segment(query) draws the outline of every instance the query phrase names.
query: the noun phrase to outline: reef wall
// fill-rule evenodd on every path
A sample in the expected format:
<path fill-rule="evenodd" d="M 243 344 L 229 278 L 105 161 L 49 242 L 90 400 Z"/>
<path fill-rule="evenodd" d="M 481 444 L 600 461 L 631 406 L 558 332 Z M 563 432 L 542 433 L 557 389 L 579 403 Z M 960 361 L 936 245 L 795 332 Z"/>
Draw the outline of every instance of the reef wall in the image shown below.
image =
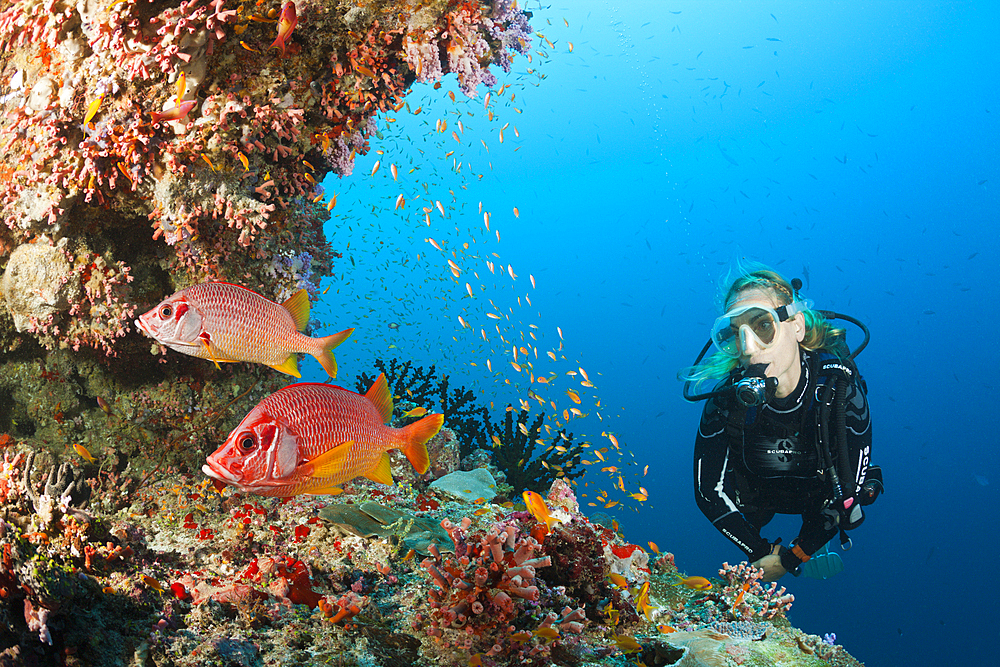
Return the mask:
<path fill-rule="evenodd" d="M 302 287 L 312 295 L 339 257 L 322 232 L 336 201 L 319 186 L 327 175 L 350 176 L 355 156 L 368 151 L 379 122 L 391 122 L 412 84 L 455 73 L 467 96 L 496 81 L 489 68 L 509 69 L 512 56 L 530 46 L 528 15 L 509 2 L 388 2 L 208 0 L 14 0 L 0 8 L 0 154 L 0 270 L 0 431 L 58 453 L 79 442 L 99 455 L 109 448 L 138 464 L 151 441 L 175 443 L 165 465 L 194 465 L 182 452 L 203 452 L 206 439 L 218 441 L 212 418 L 192 425 L 191 415 L 220 416 L 223 407 L 236 414 L 285 382 L 272 371 L 240 364 L 221 367 L 170 353 L 135 330 L 134 318 L 177 290 L 208 280 L 238 283 L 279 302 Z"/>

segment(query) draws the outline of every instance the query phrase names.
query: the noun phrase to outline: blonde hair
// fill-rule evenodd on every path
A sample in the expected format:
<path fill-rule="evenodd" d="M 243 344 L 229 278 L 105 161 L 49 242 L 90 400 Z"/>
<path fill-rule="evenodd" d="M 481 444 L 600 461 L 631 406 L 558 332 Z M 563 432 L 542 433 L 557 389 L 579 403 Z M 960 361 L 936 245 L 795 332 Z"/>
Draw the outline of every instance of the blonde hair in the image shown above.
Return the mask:
<path fill-rule="evenodd" d="M 777 272 L 760 263 L 740 262 L 727 275 L 721 284 L 729 286 L 720 292 L 720 307 L 723 313 L 728 311 L 731 304 L 743 293 L 749 290 L 759 290 L 770 294 L 778 305 L 787 305 L 798 299 L 798 294 L 787 280 Z M 845 329 L 835 327 L 818 310 L 809 309 L 802 311 L 806 334 L 799 344 L 801 349 L 825 351 L 843 359 L 849 354 L 845 339 Z M 701 386 L 708 381 L 725 377 L 740 364 L 738 359 L 717 351 L 695 366 L 684 368 L 678 374 L 678 379 L 694 382 L 694 391 L 698 391 Z"/>

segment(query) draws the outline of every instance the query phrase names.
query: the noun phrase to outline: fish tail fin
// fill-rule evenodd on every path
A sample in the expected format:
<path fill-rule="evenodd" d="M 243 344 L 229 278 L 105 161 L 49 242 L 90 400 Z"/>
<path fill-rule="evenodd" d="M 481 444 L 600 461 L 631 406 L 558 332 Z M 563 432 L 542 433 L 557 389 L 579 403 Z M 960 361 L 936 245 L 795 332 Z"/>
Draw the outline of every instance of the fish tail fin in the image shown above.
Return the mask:
<path fill-rule="evenodd" d="M 404 442 L 402 451 L 416 471 L 422 475 L 429 469 L 429 458 L 425 443 L 438 434 L 443 424 L 444 414 L 430 414 L 416 422 L 401 429 Z"/>
<path fill-rule="evenodd" d="M 316 340 L 318 351 L 311 352 L 331 378 L 337 378 L 338 367 L 337 363 L 332 351 L 353 333 L 354 328 L 350 328 L 335 334 L 321 338 Z"/>

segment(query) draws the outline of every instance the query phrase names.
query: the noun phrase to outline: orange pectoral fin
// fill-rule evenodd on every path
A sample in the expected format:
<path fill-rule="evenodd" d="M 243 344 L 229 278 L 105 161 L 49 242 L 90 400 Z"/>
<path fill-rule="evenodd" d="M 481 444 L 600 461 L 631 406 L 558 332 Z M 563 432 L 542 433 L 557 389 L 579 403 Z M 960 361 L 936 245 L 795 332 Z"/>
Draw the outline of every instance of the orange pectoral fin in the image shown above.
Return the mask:
<path fill-rule="evenodd" d="M 199 337 L 203 344 L 209 359 L 216 365 L 217 369 L 222 370 L 211 347 L 210 333 L 203 332 Z"/>
<path fill-rule="evenodd" d="M 347 441 L 332 448 L 308 462 L 304 463 L 300 467 L 309 466 L 308 475 L 313 478 L 321 479 L 342 477 L 347 460 L 347 456 L 354 445 L 354 441 Z M 339 480 L 338 483 L 345 480 Z"/>

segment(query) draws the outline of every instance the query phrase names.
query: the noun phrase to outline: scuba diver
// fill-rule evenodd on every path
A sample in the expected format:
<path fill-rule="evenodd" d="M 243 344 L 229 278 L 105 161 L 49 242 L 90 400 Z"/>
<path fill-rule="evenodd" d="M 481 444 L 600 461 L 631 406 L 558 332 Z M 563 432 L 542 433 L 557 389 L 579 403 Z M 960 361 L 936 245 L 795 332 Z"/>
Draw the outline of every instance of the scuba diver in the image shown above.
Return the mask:
<path fill-rule="evenodd" d="M 739 548 L 753 565 L 764 570 L 763 581 L 774 581 L 789 572 L 825 579 L 844 569 L 841 558 L 826 547 L 839 531 L 844 551 L 852 544 L 846 532 L 859 526 L 864 519 L 864 509 L 883 491 L 881 469 L 871 465 L 871 424 L 865 384 L 852 360 L 870 340 L 867 327 L 853 318 L 828 311 L 813 310 L 811 301 L 799 297 L 800 280 L 790 283 L 771 269 L 741 270 L 723 298 L 724 314 L 715 321 L 710 338 L 693 366 L 678 374 L 685 382 L 684 397 L 691 402 L 707 398 L 695 442 L 694 473 L 696 503 L 713 525 Z M 773 543 L 761 536 L 761 529 L 777 514 L 801 514 L 803 526 L 787 549 L 778 537 Z M 866 340 L 851 354 L 843 330 L 830 324 L 837 317 L 863 328 Z M 712 392 L 690 395 L 691 385 L 724 378 Z M 702 362 L 710 345 L 715 344 L 717 351 Z"/>

